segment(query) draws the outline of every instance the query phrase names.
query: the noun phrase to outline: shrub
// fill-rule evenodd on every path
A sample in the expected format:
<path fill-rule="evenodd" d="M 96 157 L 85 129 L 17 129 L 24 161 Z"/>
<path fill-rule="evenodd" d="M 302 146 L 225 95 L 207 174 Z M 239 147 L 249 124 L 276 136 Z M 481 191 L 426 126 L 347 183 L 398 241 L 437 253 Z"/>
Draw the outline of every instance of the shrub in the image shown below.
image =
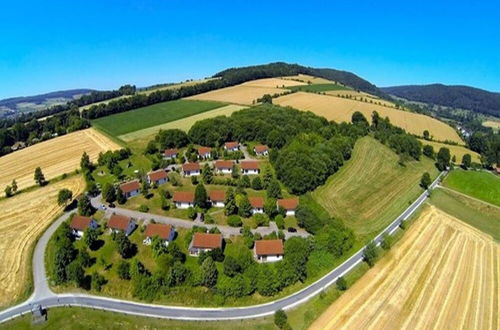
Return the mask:
<path fill-rule="evenodd" d="M 120 279 L 129 280 L 130 280 L 131 277 L 130 272 L 130 265 L 127 261 L 121 260 L 117 267 L 117 272 Z"/>
<path fill-rule="evenodd" d="M 196 210 L 192 207 L 189 207 L 187 210 L 187 214 L 188 218 L 192 219 L 193 221 L 196 218 L 197 214 Z"/>
<path fill-rule="evenodd" d="M 392 236 L 391 236 L 386 233 L 385 232 L 382 236 L 381 246 L 384 250 L 388 250 L 392 247 L 392 243 L 393 239 Z"/>
<path fill-rule="evenodd" d="M 274 322 L 277 327 L 281 329 L 283 329 L 287 323 L 287 317 L 286 313 L 283 310 L 279 309 L 281 310 L 277 310 L 274 315 Z"/>
<path fill-rule="evenodd" d="M 143 204 L 139 206 L 139 209 L 138 207 L 139 212 L 142 212 L 147 213 L 149 211 L 149 207 L 146 205 Z"/>
<path fill-rule="evenodd" d="M 345 279 L 342 276 L 338 278 L 336 282 L 337 289 L 340 291 L 344 291 L 347 290 L 347 283 Z"/>
<path fill-rule="evenodd" d="M 373 266 L 378 255 L 377 248 L 376 250 L 376 245 L 372 240 L 365 248 L 363 254 L 363 258 L 366 263 L 371 267 Z"/>
<path fill-rule="evenodd" d="M 279 229 L 283 229 L 285 228 L 284 217 L 280 214 L 281 215 L 277 215 L 274 219 L 275 222 L 278 228 Z"/>
<path fill-rule="evenodd" d="M 238 227 L 242 226 L 242 221 L 240 217 L 236 215 L 232 215 L 228 217 L 227 222 L 229 226 L 234 227 Z"/>

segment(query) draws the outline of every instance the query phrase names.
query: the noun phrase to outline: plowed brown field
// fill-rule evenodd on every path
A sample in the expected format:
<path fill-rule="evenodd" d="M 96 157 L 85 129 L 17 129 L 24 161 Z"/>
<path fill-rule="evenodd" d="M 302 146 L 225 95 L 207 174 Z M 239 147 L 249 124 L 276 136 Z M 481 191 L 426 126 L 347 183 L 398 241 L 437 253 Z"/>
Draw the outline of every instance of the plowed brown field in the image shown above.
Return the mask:
<path fill-rule="evenodd" d="M 36 167 L 41 167 L 43 174 L 47 180 L 75 170 L 79 167 L 80 160 L 84 150 L 90 156 L 91 160 L 96 160 L 100 151 L 119 149 L 121 147 L 93 129 L 87 129 L 72 133 L 43 142 L 34 145 L 19 151 L 14 152 L 0 158 L 0 189 L 2 196 L 5 186 L 9 184 L 15 179 L 19 188 L 20 189 L 35 185 L 34 176 L 34 171 Z"/>
<path fill-rule="evenodd" d="M 500 246 L 489 236 L 433 207 L 428 207 L 400 242 L 382 259 L 331 306 L 326 311 L 311 327 L 311 329 L 499 329 Z"/>
<path fill-rule="evenodd" d="M 73 176 L 73 177 L 0 201 L 0 288 L 0 308 L 10 305 L 21 296 L 29 285 L 30 272 L 30 252 L 33 248 L 37 238 L 49 225 L 52 220 L 63 210 L 57 203 L 57 195 L 59 190 L 63 188 L 71 189 L 74 197 L 84 191 L 84 182 L 82 176 Z"/>

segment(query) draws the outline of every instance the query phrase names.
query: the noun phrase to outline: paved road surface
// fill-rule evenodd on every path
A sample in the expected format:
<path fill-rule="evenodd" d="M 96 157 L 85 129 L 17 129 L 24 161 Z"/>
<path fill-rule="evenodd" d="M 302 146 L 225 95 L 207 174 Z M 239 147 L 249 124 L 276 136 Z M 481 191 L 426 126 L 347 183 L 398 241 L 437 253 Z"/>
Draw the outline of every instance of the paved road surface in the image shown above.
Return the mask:
<path fill-rule="evenodd" d="M 278 309 L 289 309 L 309 299 L 334 283 L 339 276 L 342 276 L 363 261 L 363 248 L 357 252 L 342 264 L 317 281 L 305 288 L 284 298 L 266 304 L 234 308 L 203 308 L 181 307 L 146 304 L 81 294 L 55 294 L 51 292 L 46 283 L 38 283 L 44 281 L 45 273 L 43 262 L 43 252 L 48 239 L 60 222 L 64 221 L 64 216 L 50 226 L 48 231 L 44 233 L 35 250 L 34 259 L 40 258 L 34 261 L 35 282 L 36 286 L 34 295 L 26 302 L 0 312 L 0 323 L 29 312 L 33 303 L 41 304 L 45 308 L 59 306 L 79 306 L 113 311 L 136 315 L 164 318 L 192 320 L 222 320 L 254 318 L 273 314 Z M 428 197 L 428 192 L 424 191 L 416 201 L 388 226 L 374 239 L 379 244 L 383 233 L 391 234 L 397 229 L 401 222 L 409 218 L 415 211 Z M 434 189 L 440 179 L 444 173 L 441 173 L 428 189 Z"/>

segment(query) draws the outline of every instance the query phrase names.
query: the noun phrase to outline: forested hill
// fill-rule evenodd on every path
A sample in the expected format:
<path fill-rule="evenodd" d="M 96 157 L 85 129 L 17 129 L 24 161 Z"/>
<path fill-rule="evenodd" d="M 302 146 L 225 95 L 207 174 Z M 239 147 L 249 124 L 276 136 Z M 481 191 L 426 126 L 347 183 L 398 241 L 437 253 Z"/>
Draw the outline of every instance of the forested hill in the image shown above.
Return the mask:
<path fill-rule="evenodd" d="M 319 77 L 338 82 L 358 90 L 385 98 L 389 97 L 374 85 L 369 82 L 350 72 L 326 68 L 317 68 L 307 67 L 296 64 L 290 64 L 282 62 L 277 62 L 268 64 L 236 68 L 227 69 L 214 75 L 214 77 L 219 77 L 228 80 L 234 80 L 238 83 L 250 80 L 256 79 L 303 74 Z"/>
<path fill-rule="evenodd" d="M 422 102 L 437 105 L 470 110 L 500 117 L 500 93 L 495 93 L 480 89 L 467 86 L 451 86 L 440 84 L 432 84 L 428 85 L 415 85 L 399 86 L 380 88 L 386 93 L 412 101 Z"/>
<path fill-rule="evenodd" d="M 76 97 L 92 92 L 92 89 L 71 89 L 73 90 L 68 90 L 52 92 L 49 93 L 31 96 L 26 96 L 9 98 L 0 100 L 0 107 L 8 108 L 12 110 L 16 110 L 18 104 L 23 103 L 31 103 L 35 105 L 41 105 L 46 104 L 50 105 L 49 101 L 58 99 L 60 104 L 72 100 Z"/>

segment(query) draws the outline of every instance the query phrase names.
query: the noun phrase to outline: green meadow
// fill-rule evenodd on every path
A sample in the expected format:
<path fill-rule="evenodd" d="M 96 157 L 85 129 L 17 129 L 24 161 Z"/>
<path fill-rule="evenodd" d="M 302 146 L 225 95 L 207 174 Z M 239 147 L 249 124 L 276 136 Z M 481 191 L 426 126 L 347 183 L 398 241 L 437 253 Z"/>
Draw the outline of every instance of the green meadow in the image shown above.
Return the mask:
<path fill-rule="evenodd" d="M 495 205 L 500 206 L 500 177 L 497 176 L 489 172 L 479 171 L 467 171 L 459 169 L 450 172 L 444 181 L 444 185 L 449 188 L 473 197 Z"/>

